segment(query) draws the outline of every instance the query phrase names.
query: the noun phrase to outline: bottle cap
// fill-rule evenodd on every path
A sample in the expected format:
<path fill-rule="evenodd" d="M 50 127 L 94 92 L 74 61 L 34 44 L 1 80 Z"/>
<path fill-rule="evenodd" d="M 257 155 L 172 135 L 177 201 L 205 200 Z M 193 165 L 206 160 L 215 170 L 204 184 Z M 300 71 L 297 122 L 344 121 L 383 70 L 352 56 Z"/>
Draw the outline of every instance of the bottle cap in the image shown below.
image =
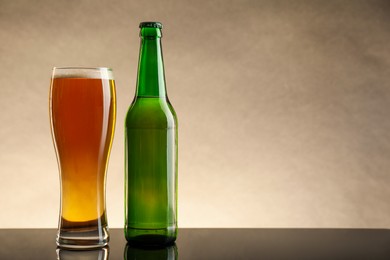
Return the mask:
<path fill-rule="evenodd" d="M 162 27 L 162 23 L 158 22 L 154 22 L 148 21 L 146 22 L 141 22 L 139 26 L 139 28 L 157 28 L 162 29 L 163 25 Z"/>

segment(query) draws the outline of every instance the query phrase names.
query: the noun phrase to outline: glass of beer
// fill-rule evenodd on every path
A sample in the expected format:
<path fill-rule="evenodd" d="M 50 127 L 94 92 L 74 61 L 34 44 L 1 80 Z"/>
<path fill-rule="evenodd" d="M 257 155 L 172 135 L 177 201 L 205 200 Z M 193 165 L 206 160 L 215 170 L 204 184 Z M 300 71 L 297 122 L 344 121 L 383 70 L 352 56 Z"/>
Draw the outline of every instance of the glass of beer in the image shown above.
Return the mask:
<path fill-rule="evenodd" d="M 114 133 L 116 114 L 116 101 L 115 86 L 112 69 L 106 68 L 89 68 L 66 67 L 62 68 L 54 68 L 51 81 L 49 102 L 51 127 L 53 141 L 56 152 L 60 176 L 61 196 L 60 216 L 57 237 L 57 245 L 62 248 L 79 249 L 95 248 L 106 246 L 109 240 L 105 201 L 106 172 Z"/>

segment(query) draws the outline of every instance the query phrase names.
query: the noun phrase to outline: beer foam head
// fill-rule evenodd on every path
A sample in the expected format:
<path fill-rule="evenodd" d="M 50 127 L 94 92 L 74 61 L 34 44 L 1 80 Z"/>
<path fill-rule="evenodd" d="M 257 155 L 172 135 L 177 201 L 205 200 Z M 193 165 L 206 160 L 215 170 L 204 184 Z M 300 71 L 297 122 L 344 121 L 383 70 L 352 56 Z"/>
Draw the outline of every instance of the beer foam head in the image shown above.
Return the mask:
<path fill-rule="evenodd" d="M 94 68 L 82 67 L 54 67 L 53 70 L 52 78 L 81 78 L 102 79 L 108 79 L 112 80 L 114 79 L 112 70 L 111 68 L 99 67 Z"/>

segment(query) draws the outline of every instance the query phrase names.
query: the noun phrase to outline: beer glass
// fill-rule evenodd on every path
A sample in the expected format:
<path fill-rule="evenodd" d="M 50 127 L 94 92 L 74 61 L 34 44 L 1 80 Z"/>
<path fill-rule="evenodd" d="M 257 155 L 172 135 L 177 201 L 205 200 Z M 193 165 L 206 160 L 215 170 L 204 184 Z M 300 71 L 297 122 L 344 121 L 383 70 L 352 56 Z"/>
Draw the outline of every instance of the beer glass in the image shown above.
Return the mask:
<path fill-rule="evenodd" d="M 109 238 L 105 202 L 106 171 L 113 138 L 116 115 L 116 103 L 115 86 L 112 69 L 106 68 L 88 68 L 67 67 L 63 68 L 54 68 L 51 81 L 50 92 L 50 118 L 53 141 L 56 152 L 60 176 L 61 196 L 60 216 L 57 237 L 57 245 L 64 248 L 79 249 L 102 247 L 108 244 Z"/>

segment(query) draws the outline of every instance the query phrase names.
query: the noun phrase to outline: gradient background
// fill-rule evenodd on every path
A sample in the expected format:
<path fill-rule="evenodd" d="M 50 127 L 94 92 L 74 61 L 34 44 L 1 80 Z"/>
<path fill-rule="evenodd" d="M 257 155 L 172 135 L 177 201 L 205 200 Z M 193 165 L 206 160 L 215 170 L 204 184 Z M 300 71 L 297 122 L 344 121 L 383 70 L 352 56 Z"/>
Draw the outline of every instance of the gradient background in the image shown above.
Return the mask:
<path fill-rule="evenodd" d="M 108 220 L 111 227 L 123 227 L 123 140 L 123 120 L 134 95 L 139 47 L 139 21 L 158 20 L 164 24 L 163 46 L 168 93 L 179 117 L 179 227 L 335 227 L 390 228 L 390 5 L 389 1 L 204 1 L 154 1 L 0 0 L 0 183 L 0 228 L 35 227 L 57 227 L 59 206 L 59 178 L 48 118 L 48 93 L 52 66 L 107 66 L 113 68 L 117 86 L 118 109 L 116 131 L 108 172 L 107 187 Z"/>

